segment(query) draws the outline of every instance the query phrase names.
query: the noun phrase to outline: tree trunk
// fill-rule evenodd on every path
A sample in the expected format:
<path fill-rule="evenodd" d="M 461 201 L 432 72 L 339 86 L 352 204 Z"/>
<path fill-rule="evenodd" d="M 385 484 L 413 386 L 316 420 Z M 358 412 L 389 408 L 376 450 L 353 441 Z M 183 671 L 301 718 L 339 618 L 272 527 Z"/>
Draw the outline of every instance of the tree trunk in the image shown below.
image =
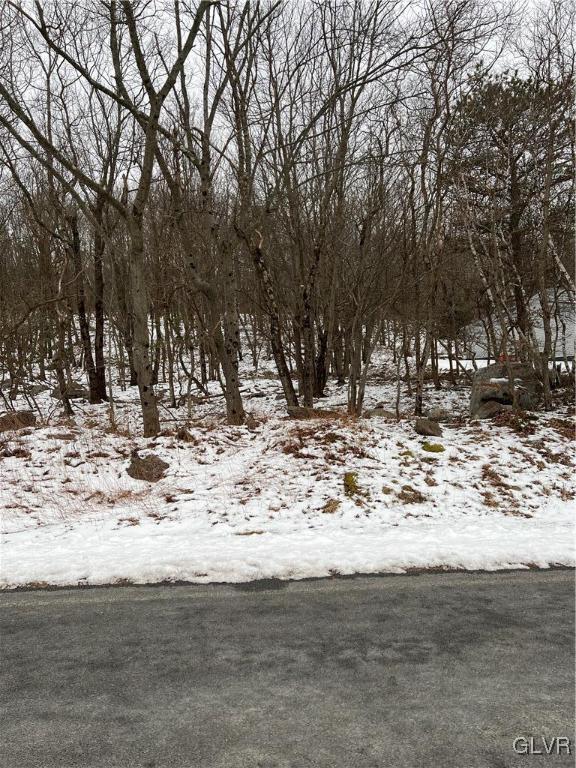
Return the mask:
<path fill-rule="evenodd" d="M 318 332 L 319 343 L 315 366 L 315 383 L 314 396 L 318 398 L 324 397 L 324 390 L 328 376 L 327 366 L 328 344 L 328 333 L 325 329 Z"/>
<path fill-rule="evenodd" d="M 94 303 L 95 325 L 94 347 L 95 365 L 95 389 L 97 397 L 101 400 L 107 400 L 106 371 L 104 356 L 104 290 L 103 259 L 105 243 L 101 232 L 97 228 L 94 234 L 94 254 L 93 258 L 94 278 Z M 100 225 L 103 225 L 102 205 L 96 209 L 96 217 Z"/>
<path fill-rule="evenodd" d="M 235 256 L 231 244 L 227 241 L 222 249 L 225 261 L 224 308 L 224 332 L 222 341 L 217 343 L 223 345 L 220 353 L 226 385 L 225 395 L 227 411 L 227 421 L 231 424 L 244 424 L 245 416 L 240 390 L 239 364 L 240 342 L 239 328 L 236 296 L 237 292 L 237 286 L 235 264 Z"/>
<path fill-rule="evenodd" d="M 160 424 L 157 404 L 152 382 L 152 369 L 150 360 L 149 317 L 148 299 L 144 271 L 144 245 L 141 215 L 133 215 L 130 221 L 131 255 L 130 283 L 131 289 L 131 313 L 133 328 L 133 364 L 139 391 L 143 422 L 144 437 L 156 436 L 160 430 Z"/>
<path fill-rule="evenodd" d="M 282 339 L 280 315 L 270 273 L 265 262 L 263 253 L 260 244 L 251 248 L 253 261 L 267 301 L 267 309 L 270 319 L 270 338 L 273 356 L 286 400 L 287 406 L 292 407 L 298 406 L 298 401 L 286 360 Z"/>
<path fill-rule="evenodd" d="M 70 252 L 75 276 L 76 292 L 79 326 L 84 358 L 84 366 L 87 373 L 89 385 L 89 403 L 94 404 L 101 402 L 98 391 L 98 386 L 92 348 L 89 325 L 86 310 L 85 293 L 77 214 L 75 213 L 69 216 L 70 233 L 72 238 Z"/>

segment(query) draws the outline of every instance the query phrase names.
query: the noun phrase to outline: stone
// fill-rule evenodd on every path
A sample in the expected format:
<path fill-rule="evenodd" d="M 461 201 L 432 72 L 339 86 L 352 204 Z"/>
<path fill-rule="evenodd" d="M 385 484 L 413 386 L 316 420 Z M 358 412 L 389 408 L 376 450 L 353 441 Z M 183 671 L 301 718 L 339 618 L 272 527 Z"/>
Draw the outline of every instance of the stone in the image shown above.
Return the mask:
<path fill-rule="evenodd" d="M 481 403 L 477 409 L 475 414 L 475 418 L 480 419 L 492 418 L 493 416 L 506 411 L 512 411 L 512 405 L 503 404 L 494 400 L 490 400 Z"/>
<path fill-rule="evenodd" d="M 66 389 L 66 393 L 69 399 L 88 399 L 89 393 L 87 389 L 82 385 L 73 381 Z M 51 397 L 60 400 L 62 399 L 59 386 L 56 386 L 51 392 Z"/>
<path fill-rule="evenodd" d="M 446 409 L 441 407 L 435 406 L 437 407 L 432 407 L 426 411 L 424 415 L 429 419 L 436 422 L 443 422 L 448 421 L 451 417 L 451 413 Z"/>
<path fill-rule="evenodd" d="M 36 425 L 36 415 L 31 411 L 21 410 L 23 411 L 18 411 L 10 412 L 0 417 L 0 432 L 17 430 Z"/>
<path fill-rule="evenodd" d="M 439 437 L 442 436 L 442 429 L 438 423 L 428 418 L 422 417 L 416 419 L 414 426 L 415 431 L 419 434 L 425 436 L 435 436 Z"/>
<path fill-rule="evenodd" d="M 513 406 L 513 394 L 508 377 L 507 366 L 503 363 L 495 363 L 476 372 L 473 379 L 470 400 L 470 417 L 485 418 L 489 416 L 479 416 L 478 413 L 483 403 L 493 402 L 509 406 Z M 511 363 L 510 365 L 517 397 L 518 407 L 524 410 L 533 410 L 537 407 L 542 391 L 542 386 L 533 367 L 527 364 L 519 363 Z M 489 408 L 482 411 L 494 415 Z"/>
<path fill-rule="evenodd" d="M 150 454 L 141 458 L 136 450 L 132 452 L 131 462 L 127 470 L 128 475 L 135 479 L 142 480 L 149 482 L 157 482 L 163 478 L 169 466 L 169 464 L 161 459 L 155 454 Z"/>
<path fill-rule="evenodd" d="M 375 417 L 384 418 L 388 420 L 396 420 L 397 418 L 396 413 L 381 407 L 377 407 L 364 411 L 363 415 L 367 418 L 373 418 Z"/>

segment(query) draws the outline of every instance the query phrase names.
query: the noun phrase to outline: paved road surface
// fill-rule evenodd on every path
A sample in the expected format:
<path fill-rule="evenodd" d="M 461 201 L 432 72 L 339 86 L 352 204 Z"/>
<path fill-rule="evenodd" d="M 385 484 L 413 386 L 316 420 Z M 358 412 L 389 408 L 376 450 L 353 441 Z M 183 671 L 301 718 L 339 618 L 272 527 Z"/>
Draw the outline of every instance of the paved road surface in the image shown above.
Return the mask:
<path fill-rule="evenodd" d="M 574 766 L 574 756 L 516 756 L 511 746 L 515 737 L 539 737 L 570 736 L 574 750 L 574 573 L 569 571 L 486 574 L 437 574 L 328 580 L 284 585 L 145 587 L 0 594 L 0 630 L 2 634 L 0 768 L 485 768 Z"/>

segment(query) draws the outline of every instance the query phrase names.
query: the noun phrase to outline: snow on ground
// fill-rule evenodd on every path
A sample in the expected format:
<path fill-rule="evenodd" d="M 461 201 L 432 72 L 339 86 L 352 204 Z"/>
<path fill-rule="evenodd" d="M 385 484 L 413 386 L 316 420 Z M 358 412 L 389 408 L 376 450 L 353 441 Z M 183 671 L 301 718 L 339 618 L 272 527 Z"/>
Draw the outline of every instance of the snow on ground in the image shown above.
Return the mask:
<path fill-rule="evenodd" d="M 265 371 L 245 381 L 245 406 L 253 417 L 249 426 L 233 427 L 223 424 L 223 398 L 215 397 L 195 407 L 188 422 L 184 410 L 162 409 L 164 433 L 154 440 L 138 437 L 139 419 L 135 391 L 117 391 L 117 429 L 111 431 L 105 405 L 94 406 L 78 401 L 73 422 L 59 417 L 48 392 L 36 398 L 46 418 L 41 426 L 0 435 L 0 508 L 2 512 L 2 543 L 0 549 L 0 586 L 101 584 L 110 582 L 239 581 L 276 577 L 281 579 L 439 567 L 484 569 L 575 564 L 572 406 L 559 404 L 556 410 L 514 427 L 486 422 L 472 422 L 467 418 L 468 389 L 427 391 L 426 404 L 447 407 L 453 415 L 441 438 L 427 439 L 446 448 L 435 454 L 422 449 L 425 440 L 413 430 L 412 401 L 404 392 L 400 422 L 377 418 L 352 420 L 345 415 L 346 389 L 333 385 L 318 406 L 340 410 L 340 416 L 306 422 L 287 419 L 277 380 Z M 166 476 L 156 484 L 133 479 L 125 473 L 134 447 L 144 456 L 151 450 L 170 464 Z M 396 384 L 377 375 L 368 387 L 367 408 L 378 403 L 393 409 Z M 345 488 L 344 473 L 355 472 L 357 488 Z"/>

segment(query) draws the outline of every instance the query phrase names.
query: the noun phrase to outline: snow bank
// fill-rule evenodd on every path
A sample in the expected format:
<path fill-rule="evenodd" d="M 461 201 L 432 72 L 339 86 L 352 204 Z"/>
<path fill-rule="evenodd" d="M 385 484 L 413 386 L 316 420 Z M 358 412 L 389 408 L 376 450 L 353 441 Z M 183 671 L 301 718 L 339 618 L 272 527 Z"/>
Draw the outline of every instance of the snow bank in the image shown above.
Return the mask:
<path fill-rule="evenodd" d="M 343 417 L 311 422 L 287 420 L 274 378 L 253 378 L 249 390 L 264 396 L 245 400 L 256 422 L 249 427 L 229 427 L 222 423 L 222 403 L 215 399 L 195 409 L 184 440 L 176 434 L 180 421 L 165 421 L 166 434 L 149 441 L 137 436 L 138 408 L 135 396 L 119 392 L 118 431 L 107 430 L 105 407 L 83 404 L 71 424 L 53 418 L 39 428 L 4 434 L 0 467 L 0 507 L 3 533 L 0 548 L 0 586 L 103 584 L 122 580 L 146 584 L 169 580 L 238 582 L 264 578 L 296 579 L 337 574 L 399 572 L 413 568 L 493 569 L 575 564 L 574 465 L 570 436 L 571 407 L 559 405 L 555 412 L 539 415 L 523 433 L 489 422 L 471 423 L 467 416 L 468 390 L 427 391 L 427 405 L 448 408 L 454 417 L 437 440 L 445 450 L 431 455 L 413 428 L 410 399 L 403 400 L 403 418 L 398 423 L 380 418 L 353 420 Z M 126 474 L 132 449 L 153 451 L 170 465 L 165 477 L 155 484 L 133 479 Z M 367 408 L 379 403 L 391 408 L 396 394 L 395 383 L 371 384 Z M 344 410 L 345 389 L 333 388 L 322 407 Z M 345 488 L 344 474 L 356 473 L 358 492 Z"/>

